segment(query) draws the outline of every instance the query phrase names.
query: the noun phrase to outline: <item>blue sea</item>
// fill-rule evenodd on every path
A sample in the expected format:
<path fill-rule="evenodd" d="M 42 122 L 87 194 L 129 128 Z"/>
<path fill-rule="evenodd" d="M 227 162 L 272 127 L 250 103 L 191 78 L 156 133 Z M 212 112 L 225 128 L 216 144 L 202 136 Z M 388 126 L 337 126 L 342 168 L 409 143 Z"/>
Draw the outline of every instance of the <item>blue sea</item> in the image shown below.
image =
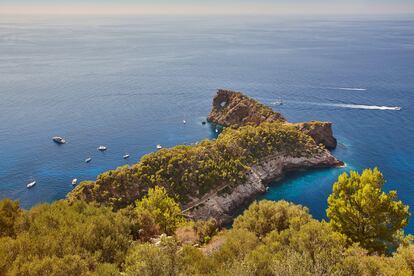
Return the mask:
<path fill-rule="evenodd" d="M 239 90 L 269 105 L 281 97 L 285 105 L 273 107 L 293 122 L 316 120 L 332 121 L 339 146 L 333 153 L 347 164 L 347 168 L 295 173 L 273 185 L 263 198 L 275 200 L 283 199 L 308 206 L 314 218 L 325 218 L 326 200 L 338 175 L 345 171 L 379 167 L 387 180 L 385 190 L 397 190 L 400 199 L 414 208 L 414 18 L 371 17 L 367 18 L 217 17 L 157 17 L 153 16 L 120 17 L 0 17 L 0 197 L 18 199 L 23 207 L 28 208 L 36 204 L 61 199 L 72 189 L 71 179 L 92 180 L 101 172 L 138 161 L 143 155 L 154 151 L 157 144 L 169 147 L 179 144 L 190 144 L 205 138 L 216 138 L 210 126 L 201 124 L 210 110 L 212 99 L 217 88 Z M 68 144 L 59 146 L 50 139 L 56 135 L 65 137 Z M 32 177 L 38 184 L 30 190 L 25 186 Z M 103 153 L 96 150 L 99 145 L 106 145 L 109 149 Z M 406 230 L 414 234 L 414 218 Z M 128 161 L 121 158 L 127 153 L 132 156 Z M 88 165 L 84 161 L 88 156 L 93 160 Z"/>

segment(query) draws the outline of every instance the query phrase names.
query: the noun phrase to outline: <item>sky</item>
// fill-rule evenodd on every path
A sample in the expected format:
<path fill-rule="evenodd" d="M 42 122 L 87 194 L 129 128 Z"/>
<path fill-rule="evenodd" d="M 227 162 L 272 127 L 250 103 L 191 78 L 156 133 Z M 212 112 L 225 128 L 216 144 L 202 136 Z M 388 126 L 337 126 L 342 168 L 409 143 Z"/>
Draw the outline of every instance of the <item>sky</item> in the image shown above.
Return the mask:
<path fill-rule="evenodd" d="M 314 15 L 381 14 L 414 14 L 414 0 L 253 0 L 142 0 L 0 0 L 0 14 L 106 14 L 297 14 Z"/>

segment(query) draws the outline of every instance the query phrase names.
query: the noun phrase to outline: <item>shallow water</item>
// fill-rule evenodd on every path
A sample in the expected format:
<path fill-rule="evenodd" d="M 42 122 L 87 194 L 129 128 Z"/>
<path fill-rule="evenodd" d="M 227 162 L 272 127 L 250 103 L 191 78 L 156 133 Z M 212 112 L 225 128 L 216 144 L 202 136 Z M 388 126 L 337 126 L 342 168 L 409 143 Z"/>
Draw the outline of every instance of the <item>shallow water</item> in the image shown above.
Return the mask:
<path fill-rule="evenodd" d="M 308 206 L 315 217 L 324 219 L 327 197 L 336 178 L 343 171 L 378 166 L 387 179 L 386 189 L 396 189 L 404 202 L 414 206 L 414 188 L 412 181 L 414 174 L 414 96 L 414 21 L 409 19 L 311 18 L 303 19 L 236 17 L 175 18 L 171 17 L 73 18 L 1 18 L 0 23 L 0 196 L 18 199 L 24 207 L 63 198 L 72 188 L 71 179 L 93 180 L 100 172 L 138 161 L 141 156 L 155 150 L 155 145 L 171 146 L 184 143 L 192 143 L 205 138 L 212 138 L 216 135 L 209 126 L 200 124 L 209 111 L 216 88 L 225 88 L 243 91 L 269 105 L 280 97 L 285 105 L 276 106 L 290 121 L 325 120 L 333 122 L 335 134 L 340 143 L 334 154 L 348 164 L 347 168 L 304 172 L 291 175 L 280 183 L 275 183 L 264 199 L 285 199 Z M 50 138 L 55 135 L 66 137 L 68 144 L 61 146 L 54 144 Z M 39 182 L 30 191 L 24 186 L 31 176 Z M 95 149 L 100 145 L 108 145 L 108 151 L 101 153 Z M 414 221 L 406 230 L 414 234 Z M 122 158 L 126 152 L 132 156 L 127 161 Z M 93 157 L 90 164 L 83 163 L 87 157 Z"/>

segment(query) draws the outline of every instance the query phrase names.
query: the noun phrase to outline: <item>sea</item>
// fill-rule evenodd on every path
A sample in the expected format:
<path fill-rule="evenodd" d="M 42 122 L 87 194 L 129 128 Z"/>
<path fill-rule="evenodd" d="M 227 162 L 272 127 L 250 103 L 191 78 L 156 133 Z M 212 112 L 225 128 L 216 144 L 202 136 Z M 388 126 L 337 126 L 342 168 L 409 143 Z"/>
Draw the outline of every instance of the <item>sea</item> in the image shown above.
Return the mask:
<path fill-rule="evenodd" d="M 378 167 L 386 177 L 385 191 L 396 190 L 400 200 L 414 208 L 414 17 L 340 17 L 176 16 L 1 16 L 0 21 L 0 198 L 18 199 L 22 207 L 29 208 L 37 204 L 62 199 L 73 189 L 72 179 L 93 180 L 102 172 L 139 161 L 142 156 L 155 151 L 157 143 L 165 147 L 217 138 L 214 127 L 202 124 L 211 109 L 212 100 L 218 87 L 241 91 L 280 112 L 291 122 L 318 120 L 333 122 L 334 133 L 338 140 L 338 147 L 332 154 L 346 163 L 346 167 L 289 174 L 282 181 L 271 184 L 269 192 L 257 199 L 284 200 L 307 206 L 315 218 L 326 219 L 327 198 L 337 177 L 344 172 Z M 65 145 L 55 144 L 51 138 L 57 134 L 68 141 Z M 414 234 L 414 218 L 405 230 Z M 38 184 L 27 190 L 26 184 L 34 179 Z M 96 149 L 102 144 L 109 149 L 102 153 Z M 284 105 L 272 105 L 281 98 Z M 87 157 L 93 158 L 90 163 L 84 163 Z M 122 159 L 125 154 L 131 155 L 130 159 Z"/>

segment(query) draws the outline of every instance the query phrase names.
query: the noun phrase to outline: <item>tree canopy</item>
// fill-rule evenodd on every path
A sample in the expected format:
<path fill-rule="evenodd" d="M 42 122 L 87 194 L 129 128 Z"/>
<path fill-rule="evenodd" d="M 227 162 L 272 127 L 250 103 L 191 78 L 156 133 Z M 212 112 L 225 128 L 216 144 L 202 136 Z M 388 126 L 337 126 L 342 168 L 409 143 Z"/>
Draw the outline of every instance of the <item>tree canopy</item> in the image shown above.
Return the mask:
<path fill-rule="evenodd" d="M 398 246 L 398 242 L 397 233 L 407 226 L 410 215 L 408 206 L 397 200 L 397 194 L 394 190 L 386 193 L 382 190 L 385 181 L 380 171 L 377 168 L 373 169 L 366 169 L 360 174 L 354 171 L 349 174 L 345 173 L 341 175 L 333 186 L 333 191 L 328 200 L 329 206 L 327 210 L 327 215 L 330 219 L 330 223 L 335 230 L 346 235 L 352 242 L 356 242 L 371 252 L 384 253 Z"/>
<path fill-rule="evenodd" d="M 181 214 L 181 207 L 177 204 L 173 198 L 169 197 L 165 189 L 161 187 L 156 186 L 155 188 L 149 190 L 147 196 L 140 200 L 136 202 L 136 206 L 135 210 L 137 214 L 140 221 L 147 219 L 152 220 L 156 227 L 162 231 L 162 233 L 169 234 L 169 235 L 173 234 L 179 222 L 183 221 Z"/>
<path fill-rule="evenodd" d="M 236 218 L 232 228 L 219 230 L 215 220 L 201 221 L 187 221 L 181 217 L 179 204 L 162 187 L 150 188 L 147 195 L 136 202 L 136 206 L 114 212 L 111 208 L 78 201 L 74 203 L 63 201 L 38 205 L 27 211 L 21 209 L 18 203 L 10 200 L 0 200 L 0 275 L 146 275 L 150 276 L 167 275 L 276 275 L 321 275 L 356 276 L 379 275 L 409 276 L 414 274 L 414 245 L 402 233 L 401 229 L 409 216 L 407 207 L 397 200 L 394 192 L 386 193 L 382 191 L 384 179 L 377 169 L 364 171 L 361 175 L 354 173 L 342 175 L 335 184 L 329 202 L 330 222 L 313 219 L 306 207 L 284 201 L 274 202 L 265 200 L 252 203 L 243 214 Z M 345 231 L 337 225 L 352 225 L 357 222 L 368 224 L 363 226 L 373 231 L 363 231 L 356 236 L 352 236 L 358 228 Z M 362 220 L 349 221 L 360 215 Z M 391 251 L 390 243 L 399 249 Z M 392 223 L 388 228 L 383 228 L 384 223 Z M 192 239 L 184 238 L 192 231 Z M 174 229 L 182 229 L 181 234 Z"/>

